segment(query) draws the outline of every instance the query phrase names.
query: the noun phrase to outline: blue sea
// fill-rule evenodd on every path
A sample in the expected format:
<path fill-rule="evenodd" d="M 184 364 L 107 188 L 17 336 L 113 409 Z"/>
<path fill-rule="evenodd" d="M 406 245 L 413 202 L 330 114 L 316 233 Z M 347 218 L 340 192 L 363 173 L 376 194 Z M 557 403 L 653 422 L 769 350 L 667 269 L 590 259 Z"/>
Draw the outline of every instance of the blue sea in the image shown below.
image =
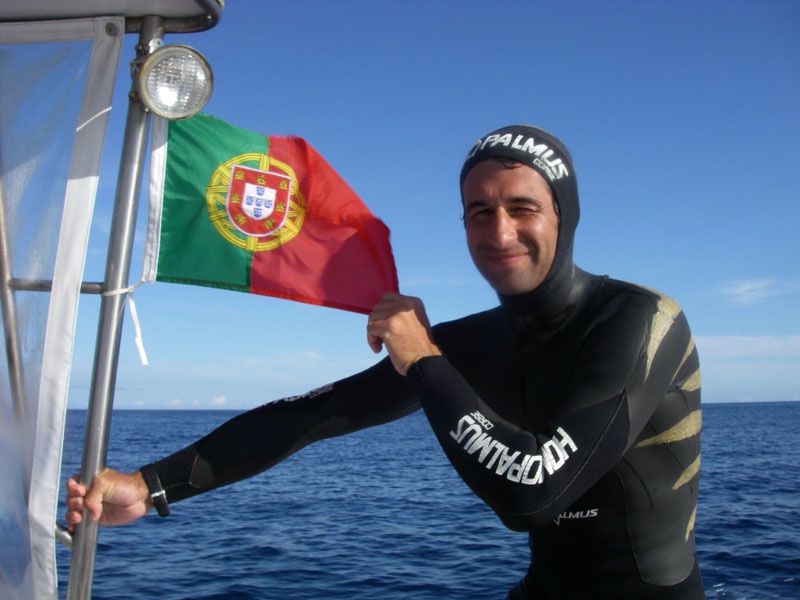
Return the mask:
<path fill-rule="evenodd" d="M 312 445 L 267 472 L 249 480 L 173 505 L 173 515 L 166 520 L 151 515 L 130 526 L 101 529 L 93 589 L 94 600 L 161 599 L 407 599 L 412 600 L 501 599 L 528 567 L 527 536 L 506 530 L 497 519 L 464 485 L 449 466 L 420 412 L 396 422 Z M 702 476 L 696 530 L 700 563 L 708 598 L 751 599 L 800 598 L 800 402 L 763 404 L 713 404 L 704 406 Z M 113 416 L 108 464 L 129 471 L 180 448 L 237 414 L 229 411 L 116 411 Z M 63 477 L 79 470 L 86 411 L 68 411 Z M 58 545 L 60 596 L 65 597 L 70 551 Z"/>

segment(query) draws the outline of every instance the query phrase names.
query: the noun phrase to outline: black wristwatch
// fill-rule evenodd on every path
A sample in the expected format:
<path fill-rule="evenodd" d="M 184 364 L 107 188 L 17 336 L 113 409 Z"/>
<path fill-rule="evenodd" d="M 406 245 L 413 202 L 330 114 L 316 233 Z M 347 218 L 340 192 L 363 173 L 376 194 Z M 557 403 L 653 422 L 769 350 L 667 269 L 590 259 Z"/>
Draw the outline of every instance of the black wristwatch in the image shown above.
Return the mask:
<path fill-rule="evenodd" d="M 166 517 L 170 514 L 170 508 L 166 497 L 166 493 L 163 488 L 157 473 L 153 464 L 148 464 L 140 469 L 140 470 L 154 506 L 159 516 Z"/>

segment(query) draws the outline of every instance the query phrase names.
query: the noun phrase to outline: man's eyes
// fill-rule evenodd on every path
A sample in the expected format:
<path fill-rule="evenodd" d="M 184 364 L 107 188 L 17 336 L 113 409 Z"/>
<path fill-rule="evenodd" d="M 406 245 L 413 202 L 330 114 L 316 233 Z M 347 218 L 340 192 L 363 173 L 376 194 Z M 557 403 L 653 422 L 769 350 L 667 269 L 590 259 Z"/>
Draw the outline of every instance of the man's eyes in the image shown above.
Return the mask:
<path fill-rule="evenodd" d="M 466 219 L 470 221 L 487 221 L 491 219 L 495 211 L 488 208 L 474 208 L 467 211 L 466 215 Z"/>
<path fill-rule="evenodd" d="M 474 207 L 476 208 L 471 208 L 467 210 L 467 217 L 472 217 L 483 214 L 484 215 L 492 212 L 487 208 L 479 207 Z"/>
<path fill-rule="evenodd" d="M 538 206 L 530 205 L 519 205 L 521 206 L 510 207 L 507 211 L 511 216 L 515 217 L 519 217 L 531 215 L 539 212 Z"/>
<path fill-rule="evenodd" d="M 537 214 L 539 212 L 538 208 L 531 206 L 524 206 L 519 207 L 513 207 L 506 210 L 507 215 L 512 218 L 523 218 Z M 484 209 L 479 209 L 471 210 L 466 213 L 466 219 L 471 220 L 488 220 L 493 218 L 497 211 L 486 208 Z"/>
<path fill-rule="evenodd" d="M 465 218 L 467 220 L 487 221 L 493 219 L 498 211 L 504 211 L 510 218 L 524 218 L 535 215 L 541 212 L 542 208 L 539 204 L 532 202 L 522 202 L 501 208 L 497 208 L 489 206 L 477 205 L 470 208 L 466 211 Z"/>

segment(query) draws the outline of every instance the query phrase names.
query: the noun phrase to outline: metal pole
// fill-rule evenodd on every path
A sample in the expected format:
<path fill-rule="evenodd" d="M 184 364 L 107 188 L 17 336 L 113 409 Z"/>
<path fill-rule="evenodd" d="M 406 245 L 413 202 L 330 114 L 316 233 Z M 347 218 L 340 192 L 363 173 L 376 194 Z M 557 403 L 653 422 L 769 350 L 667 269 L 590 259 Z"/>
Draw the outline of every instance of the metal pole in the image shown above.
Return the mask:
<path fill-rule="evenodd" d="M 8 240 L 8 226 L 5 213 L 5 198 L 0 181 L 0 303 L 2 311 L 9 376 L 10 393 L 15 414 L 21 426 L 27 427 L 27 412 L 25 403 L 19 335 L 14 292 L 12 286 L 12 274 L 10 250 Z M 26 499 L 29 486 L 25 485 Z"/>
<path fill-rule="evenodd" d="M 81 480 L 88 483 L 105 468 L 114 391 L 125 300 L 125 294 L 111 294 L 102 296 L 82 461 Z M 104 292 L 113 292 L 127 287 L 147 133 L 148 115 L 133 92 L 129 101 L 123 146 L 120 164 L 104 282 Z M 89 600 L 91 594 L 98 530 L 98 524 L 91 521 L 84 510 L 84 519 L 75 534 L 67 595 L 67 600 Z M 150 51 L 150 42 L 163 36 L 163 18 L 154 16 L 144 17 L 135 61 L 140 62 Z"/>

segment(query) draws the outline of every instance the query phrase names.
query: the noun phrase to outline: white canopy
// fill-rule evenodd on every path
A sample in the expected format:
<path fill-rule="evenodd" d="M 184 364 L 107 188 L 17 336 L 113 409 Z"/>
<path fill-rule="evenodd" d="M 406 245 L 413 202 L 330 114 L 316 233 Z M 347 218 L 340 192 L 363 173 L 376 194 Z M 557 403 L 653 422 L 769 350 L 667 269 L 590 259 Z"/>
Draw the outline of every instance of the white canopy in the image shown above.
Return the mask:
<path fill-rule="evenodd" d="M 0 81 L 14 84 L 0 86 L 0 301 L 5 344 L 0 349 L 0 476 L 0 599 L 56 599 L 55 543 L 57 503 L 68 388 L 78 302 L 101 157 L 123 32 L 140 30 L 144 15 L 164 16 L 164 32 L 196 31 L 212 27 L 220 18 L 223 0 L 3 0 L 0 4 Z"/>

